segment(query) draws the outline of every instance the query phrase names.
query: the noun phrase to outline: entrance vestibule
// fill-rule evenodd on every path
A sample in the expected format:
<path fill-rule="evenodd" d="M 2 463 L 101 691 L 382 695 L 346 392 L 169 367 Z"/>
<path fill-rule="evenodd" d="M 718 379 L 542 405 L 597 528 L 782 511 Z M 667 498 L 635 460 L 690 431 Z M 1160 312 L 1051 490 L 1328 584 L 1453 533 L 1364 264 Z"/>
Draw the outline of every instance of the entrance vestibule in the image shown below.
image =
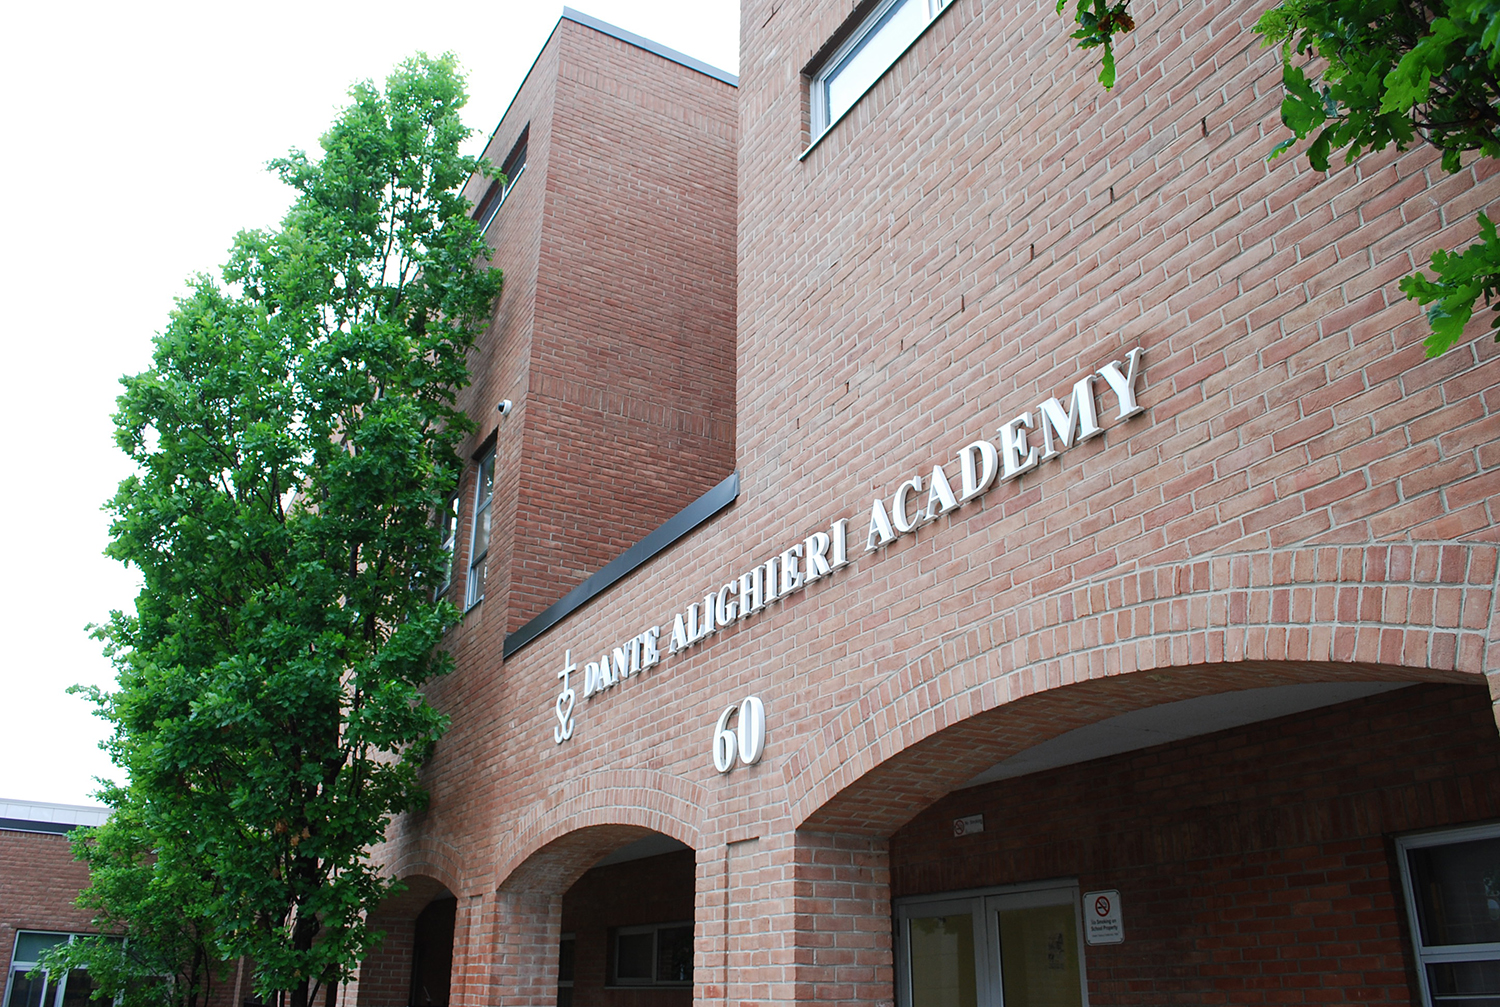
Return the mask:
<path fill-rule="evenodd" d="M 1500 748 L 1485 690 L 1461 685 L 1422 684 L 1099 758 L 1038 771 L 955 790 L 907 823 L 890 840 L 896 1007 L 1133 1007 L 1166 1002 L 1366 1002 L 1500 1004 L 1500 885 L 1493 877 L 1500 840 Z M 1123 939 L 1102 941 L 1085 917 L 1100 892 L 1112 895 Z M 1082 740 L 1124 744 L 1121 733 Z"/>
<path fill-rule="evenodd" d="M 557 1002 L 560 1007 L 625 1004 L 655 1007 L 685 1007 L 692 1001 L 694 932 L 695 858 L 692 848 L 658 833 L 628 844 L 603 857 L 568 889 L 562 900 Z"/>

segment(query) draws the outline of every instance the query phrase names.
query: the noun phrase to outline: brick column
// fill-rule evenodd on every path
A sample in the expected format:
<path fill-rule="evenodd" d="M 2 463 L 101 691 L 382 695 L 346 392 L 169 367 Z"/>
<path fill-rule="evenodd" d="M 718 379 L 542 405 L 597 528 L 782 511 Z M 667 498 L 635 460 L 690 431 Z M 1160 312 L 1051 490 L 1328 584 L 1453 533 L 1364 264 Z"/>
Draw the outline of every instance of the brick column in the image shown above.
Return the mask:
<path fill-rule="evenodd" d="M 716 847 L 717 853 L 699 856 L 698 978 L 694 1004 L 728 1007 L 760 1007 L 815 1003 L 822 1007 L 893 1007 L 893 980 L 888 852 L 886 840 L 840 834 L 812 832 L 763 836 Z"/>
<path fill-rule="evenodd" d="M 799 832 L 795 850 L 796 877 L 791 951 L 795 962 L 795 1001 L 868 1007 L 890 1007 L 894 1003 L 891 906 L 888 841 L 881 839 L 834 833 Z"/>
<path fill-rule="evenodd" d="M 550 890 L 539 892 L 503 889 L 493 894 L 461 898 L 456 925 L 452 1004 L 456 1007 L 551 1007 L 556 1004 L 558 951 L 560 938 L 562 893 Z"/>
<path fill-rule="evenodd" d="M 493 895 L 480 892 L 459 896 L 456 912 L 450 996 L 451 1007 L 477 1007 L 488 1004 L 489 957 L 493 942 Z"/>

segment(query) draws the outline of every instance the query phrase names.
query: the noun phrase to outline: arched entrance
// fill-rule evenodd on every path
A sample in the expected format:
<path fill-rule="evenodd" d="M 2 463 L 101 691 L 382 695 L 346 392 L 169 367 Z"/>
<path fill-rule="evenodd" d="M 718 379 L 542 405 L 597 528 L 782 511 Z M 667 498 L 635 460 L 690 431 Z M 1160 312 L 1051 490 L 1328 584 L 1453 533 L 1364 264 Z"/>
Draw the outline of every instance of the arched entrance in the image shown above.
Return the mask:
<path fill-rule="evenodd" d="M 892 1001 L 900 1007 L 1191 1002 L 1290 1002 L 1310 991 L 1342 1001 L 1414 1002 L 1421 983 L 1481 994 L 1491 965 L 1430 960 L 1412 934 L 1413 913 L 1485 915 L 1481 881 L 1464 888 L 1459 867 L 1441 860 L 1450 831 L 1472 861 L 1486 842 L 1500 849 L 1500 747 L 1487 692 L 1475 677 L 1375 667 L 1241 665 L 1142 673 L 1051 689 L 960 721 L 897 751 L 807 813 L 796 835 L 797 917 L 813 921 L 797 934 L 798 1000 Z M 819 926 L 816 918 L 838 893 L 850 894 L 835 932 Z M 1449 903 L 1420 910 L 1413 901 L 1427 884 L 1443 885 Z M 1413 835 L 1435 867 L 1416 867 L 1397 846 Z"/>
<path fill-rule="evenodd" d="M 561 906 L 558 1007 L 586 1007 L 608 1003 L 622 993 L 629 993 L 633 1001 L 666 1007 L 686 1007 L 692 1000 L 693 983 L 695 852 L 684 843 L 655 833 L 618 848 L 595 863 L 564 894 Z"/>
<path fill-rule="evenodd" d="M 452 974 L 457 898 L 443 883 L 426 875 L 415 875 L 401 880 L 405 889 L 385 899 L 369 921 L 372 928 L 386 933 L 383 943 L 362 961 L 351 1001 L 361 1007 L 449 1007 L 453 1003 Z"/>
<path fill-rule="evenodd" d="M 506 877 L 495 894 L 490 932 L 495 935 L 482 984 L 470 984 L 465 1002 L 510 1005 L 557 1004 L 561 1007 L 610 1004 L 625 996 L 630 1002 L 655 1007 L 687 1007 L 693 998 L 698 865 L 694 848 L 680 839 L 639 825 L 591 825 L 566 832 L 531 854 Z"/>

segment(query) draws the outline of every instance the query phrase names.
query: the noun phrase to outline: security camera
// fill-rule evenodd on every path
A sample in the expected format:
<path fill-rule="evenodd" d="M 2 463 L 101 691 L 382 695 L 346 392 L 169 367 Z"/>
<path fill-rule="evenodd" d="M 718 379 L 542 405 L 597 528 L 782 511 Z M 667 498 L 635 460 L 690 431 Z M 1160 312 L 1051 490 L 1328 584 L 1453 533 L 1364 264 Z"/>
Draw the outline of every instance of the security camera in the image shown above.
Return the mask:
<path fill-rule="evenodd" d="M 498 404 L 496 408 L 499 413 L 503 416 L 507 416 L 513 411 L 514 405 L 511 399 L 503 399 Z"/>

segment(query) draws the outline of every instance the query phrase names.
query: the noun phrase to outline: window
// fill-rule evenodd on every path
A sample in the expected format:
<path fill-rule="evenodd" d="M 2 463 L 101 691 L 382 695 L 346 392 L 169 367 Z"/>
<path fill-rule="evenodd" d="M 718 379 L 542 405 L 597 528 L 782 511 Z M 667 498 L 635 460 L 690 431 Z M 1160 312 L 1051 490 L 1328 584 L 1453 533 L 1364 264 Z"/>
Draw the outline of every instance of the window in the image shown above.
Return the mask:
<path fill-rule="evenodd" d="M 900 900 L 897 904 L 897 998 L 901 1007 L 1054 1007 L 1086 1007 L 1082 927 L 1077 913 L 1078 889 L 1071 882 L 1052 882 L 1035 885 Z"/>
<path fill-rule="evenodd" d="M 37 968 L 41 954 L 56 945 L 73 940 L 73 934 L 19 931 L 16 936 L 11 967 L 6 986 L 4 1001 L 5 1007 L 87 1007 L 92 987 L 87 971 L 75 968 L 65 976 L 55 977 L 43 971 L 35 978 L 28 978 L 28 973 Z"/>
<path fill-rule="evenodd" d="M 434 593 L 434 599 L 440 598 L 451 585 L 454 573 L 456 553 L 456 538 L 458 522 L 458 511 L 459 495 L 454 494 L 438 517 L 442 535 L 442 548 L 445 554 L 440 582 Z"/>
<path fill-rule="evenodd" d="M 499 209 L 525 169 L 529 134 L 529 122 L 501 166 L 501 177 L 493 180 L 471 216 L 479 225 L 481 234 L 486 232 Z"/>
<path fill-rule="evenodd" d="M 814 142 L 846 113 L 916 40 L 949 4 L 952 0 L 882 0 L 833 52 L 812 77 L 812 130 Z"/>
<path fill-rule="evenodd" d="M 611 978 L 614 985 L 689 985 L 692 981 L 693 927 L 690 922 L 647 926 L 623 927 L 615 931 L 613 963 Z"/>
<path fill-rule="evenodd" d="M 1500 1007 L 1500 823 L 1399 838 L 1397 844 L 1404 894 L 1419 965 L 1422 1003 L 1430 1007 L 1461 1004 L 1465 1007 Z"/>
<path fill-rule="evenodd" d="M 473 526 L 471 533 L 470 560 L 467 581 L 465 609 L 470 608 L 483 599 L 487 562 L 487 556 L 491 530 L 491 503 L 492 499 L 495 455 L 492 448 L 481 460 L 476 481 Z"/>

